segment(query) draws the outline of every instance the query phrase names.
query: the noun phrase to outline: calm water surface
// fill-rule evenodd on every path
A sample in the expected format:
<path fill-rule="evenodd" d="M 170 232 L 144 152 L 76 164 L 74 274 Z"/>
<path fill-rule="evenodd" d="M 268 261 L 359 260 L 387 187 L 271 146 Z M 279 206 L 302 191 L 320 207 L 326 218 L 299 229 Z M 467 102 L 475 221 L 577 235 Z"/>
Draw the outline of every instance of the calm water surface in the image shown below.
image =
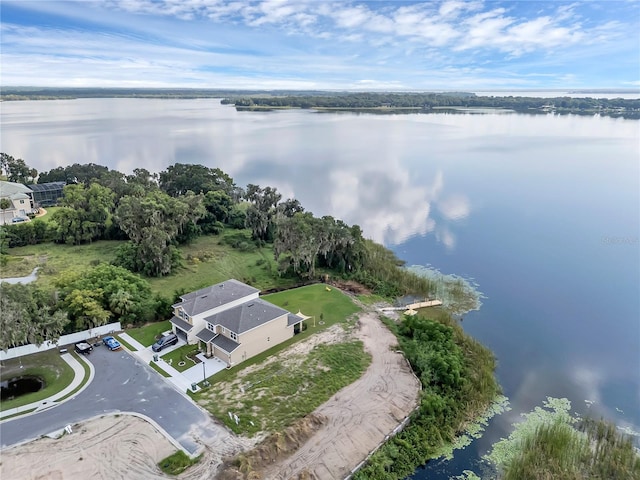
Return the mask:
<path fill-rule="evenodd" d="M 249 183 L 274 186 L 286 197 L 295 197 L 318 216 L 328 214 L 362 226 L 366 235 L 393 248 L 408 264 L 431 265 L 446 273 L 456 273 L 475 280 L 486 297 L 480 310 L 465 315 L 463 327 L 495 352 L 499 361 L 497 376 L 514 410 L 494 419 L 486 434 L 447 464 L 429 465 L 428 478 L 462 474 L 495 441 L 509 433 L 511 424 L 549 396 L 568 397 L 578 413 L 587 411 L 585 400 L 593 401 L 592 414 L 609 416 L 621 425 L 640 430 L 640 121 L 580 116 L 477 115 L 447 114 L 384 116 L 287 111 L 268 113 L 239 112 L 211 100 L 88 99 L 1 103 L 1 150 L 25 161 L 42 172 L 66 164 L 95 162 L 129 174 L 136 166 L 157 172 L 176 162 L 200 163 L 227 171 L 241 187 Z M 426 471 L 418 471 L 415 478 L 427 478 Z"/>

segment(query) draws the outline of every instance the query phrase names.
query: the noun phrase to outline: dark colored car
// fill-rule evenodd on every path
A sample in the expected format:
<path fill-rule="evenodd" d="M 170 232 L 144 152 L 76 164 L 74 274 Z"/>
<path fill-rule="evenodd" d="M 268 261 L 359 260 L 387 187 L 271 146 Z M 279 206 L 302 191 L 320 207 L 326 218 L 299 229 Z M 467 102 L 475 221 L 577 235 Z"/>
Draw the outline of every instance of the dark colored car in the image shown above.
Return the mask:
<path fill-rule="evenodd" d="M 12 219 L 12 223 L 18 223 L 25 222 L 29 220 L 27 217 L 15 217 L 13 218 Z"/>
<path fill-rule="evenodd" d="M 121 344 L 113 337 L 111 336 L 107 336 L 102 339 L 105 346 L 111 350 L 117 350 L 121 348 Z"/>
<path fill-rule="evenodd" d="M 169 346 L 174 345 L 178 343 L 178 338 L 176 334 L 171 333 L 164 336 L 160 338 L 157 342 L 152 345 L 152 349 L 154 352 L 158 352 Z"/>
<path fill-rule="evenodd" d="M 76 344 L 74 348 L 77 353 L 82 354 L 86 354 L 88 355 L 93 350 L 93 346 L 88 343 L 84 342 L 80 342 Z"/>

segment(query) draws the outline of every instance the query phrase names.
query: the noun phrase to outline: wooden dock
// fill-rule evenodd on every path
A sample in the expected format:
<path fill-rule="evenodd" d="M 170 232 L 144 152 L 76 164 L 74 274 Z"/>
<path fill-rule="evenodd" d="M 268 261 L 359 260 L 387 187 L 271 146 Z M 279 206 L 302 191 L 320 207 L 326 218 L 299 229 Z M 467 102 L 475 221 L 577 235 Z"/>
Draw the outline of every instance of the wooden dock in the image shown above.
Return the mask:
<path fill-rule="evenodd" d="M 426 301 L 414 303 L 399 307 L 384 307 L 379 310 L 383 311 L 405 311 L 409 312 L 414 311 L 418 309 L 436 306 L 440 306 L 444 303 L 440 300 L 434 300 Z"/>

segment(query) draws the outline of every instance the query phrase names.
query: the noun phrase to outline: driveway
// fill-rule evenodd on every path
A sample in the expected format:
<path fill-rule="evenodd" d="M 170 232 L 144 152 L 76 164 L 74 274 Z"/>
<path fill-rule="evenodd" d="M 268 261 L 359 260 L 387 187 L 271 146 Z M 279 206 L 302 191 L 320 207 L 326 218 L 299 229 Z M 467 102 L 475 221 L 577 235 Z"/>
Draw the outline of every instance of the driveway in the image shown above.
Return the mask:
<path fill-rule="evenodd" d="M 110 352 L 105 346 L 99 346 L 87 358 L 95 367 L 95 376 L 91 384 L 74 398 L 60 405 L 37 414 L 5 421 L 0 424 L 1 448 L 34 439 L 62 429 L 66 426 L 103 414 L 123 412 L 134 412 L 150 418 L 191 454 L 200 450 L 202 444 L 216 448 L 221 453 L 233 453 L 238 445 L 231 433 L 213 419 L 183 394 L 177 391 L 148 366 L 125 351 Z"/>

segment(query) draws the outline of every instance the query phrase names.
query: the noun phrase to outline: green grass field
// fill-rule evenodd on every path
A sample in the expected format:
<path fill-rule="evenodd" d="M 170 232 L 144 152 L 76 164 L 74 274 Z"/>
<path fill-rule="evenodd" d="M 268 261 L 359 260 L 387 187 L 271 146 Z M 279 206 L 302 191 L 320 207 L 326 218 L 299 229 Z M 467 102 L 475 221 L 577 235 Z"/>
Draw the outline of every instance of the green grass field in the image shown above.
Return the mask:
<path fill-rule="evenodd" d="M 165 296 L 179 289 L 189 292 L 233 278 L 261 289 L 293 285 L 294 280 L 279 278 L 276 272 L 277 268 L 270 248 L 263 248 L 250 252 L 243 252 L 221 243 L 222 236 L 204 236 L 196 239 L 193 243 L 180 247 L 184 260 L 184 267 L 180 268 L 170 276 L 150 279 L 152 290 Z"/>
<path fill-rule="evenodd" d="M 247 375 L 238 375 L 234 381 L 217 383 L 196 397 L 203 406 L 234 432 L 245 435 L 252 435 L 260 431 L 272 432 L 281 430 L 297 419 L 309 414 L 338 391 L 358 379 L 369 365 L 371 358 L 364 350 L 361 341 L 316 346 L 308 355 L 289 356 L 285 361 L 276 361 L 263 366 L 259 366 Z M 241 421 L 237 424 L 227 416 L 230 411 L 237 415 Z"/>
<path fill-rule="evenodd" d="M 153 292 L 172 299 L 177 290 L 192 291 L 233 278 L 242 281 L 260 289 L 291 286 L 295 283 L 295 279 L 281 278 L 276 273 L 277 269 L 271 248 L 261 248 L 247 253 L 221 243 L 224 235 L 238 234 L 238 230 L 232 230 L 219 236 L 206 236 L 195 239 L 193 243 L 180 247 L 184 265 L 169 276 L 156 278 L 148 278 Z M 35 266 L 40 266 L 37 284 L 44 287 L 51 286 L 55 276 L 66 269 L 85 269 L 102 262 L 112 263 L 116 256 L 116 250 L 124 241 L 98 241 L 90 244 L 75 246 L 47 243 L 38 245 L 10 248 L 7 263 L 2 269 L 2 277 L 16 277 L 29 275 Z"/>
<path fill-rule="evenodd" d="M 315 317 L 307 321 L 308 326 L 312 327 L 315 320 L 316 329 L 322 329 L 344 320 L 360 310 L 349 297 L 337 289 L 321 284 L 316 284 L 267 295 L 262 298 L 294 313 L 300 311 L 305 315 Z"/>
<path fill-rule="evenodd" d="M 171 324 L 169 320 L 163 321 L 165 322 L 154 323 L 140 327 L 126 330 L 126 333 L 146 347 L 151 346 L 159 337 L 161 333 L 171 330 Z"/>
<path fill-rule="evenodd" d="M 44 287 L 51 286 L 55 276 L 65 270 L 70 269 L 84 269 L 103 261 L 110 262 L 115 258 L 115 251 L 122 242 L 118 241 L 99 241 L 91 244 L 75 246 L 50 243 L 21 247 L 9 248 L 8 264 L 2 268 L 2 276 L 6 278 L 24 276 L 30 274 L 34 267 L 40 266 L 37 284 Z"/>
<path fill-rule="evenodd" d="M 0 402 L 0 410 L 7 410 L 45 399 L 63 390 L 73 381 L 74 375 L 73 369 L 62 359 L 57 349 L 51 350 L 1 362 L 3 367 L 0 371 L 0 381 L 4 381 L 15 377 L 29 375 L 41 377 L 45 383 L 45 387 L 37 392 L 29 393 L 13 399 Z"/>

